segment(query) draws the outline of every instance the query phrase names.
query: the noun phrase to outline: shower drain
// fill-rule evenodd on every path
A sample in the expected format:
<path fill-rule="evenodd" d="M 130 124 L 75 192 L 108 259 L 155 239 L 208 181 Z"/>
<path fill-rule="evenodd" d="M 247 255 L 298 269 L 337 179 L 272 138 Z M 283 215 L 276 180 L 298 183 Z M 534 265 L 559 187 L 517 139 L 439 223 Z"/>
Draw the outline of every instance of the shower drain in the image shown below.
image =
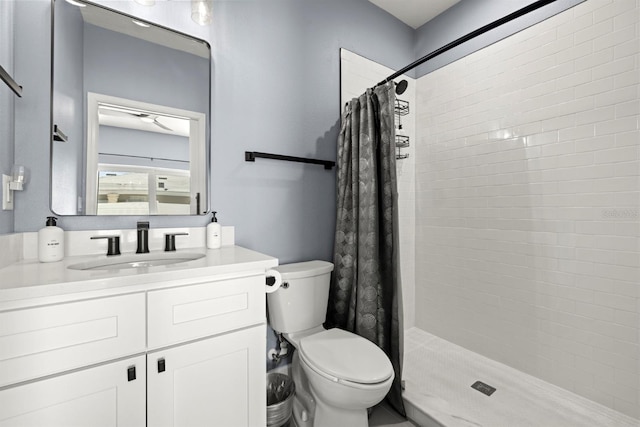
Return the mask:
<path fill-rule="evenodd" d="M 480 381 L 476 381 L 473 385 L 471 385 L 472 388 L 479 391 L 488 396 L 491 396 L 496 390 L 497 389 L 487 384 Z"/>

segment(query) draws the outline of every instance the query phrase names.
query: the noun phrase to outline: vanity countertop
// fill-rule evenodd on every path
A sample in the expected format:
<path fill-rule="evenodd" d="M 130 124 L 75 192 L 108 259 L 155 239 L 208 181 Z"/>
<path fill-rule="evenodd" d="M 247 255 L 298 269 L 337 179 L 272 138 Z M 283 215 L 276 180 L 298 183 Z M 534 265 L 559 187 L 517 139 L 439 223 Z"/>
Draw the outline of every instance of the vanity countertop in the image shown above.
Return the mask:
<path fill-rule="evenodd" d="M 67 257 L 61 261 L 50 263 L 41 263 L 36 259 L 20 261 L 0 269 L 0 311 L 9 310 L 68 301 L 137 292 L 190 283 L 199 278 L 206 279 L 214 275 L 220 278 L 231 277 L 241 272 L 262 272 L 278 265 L 278 259 L 238 246 L 224 246 L 219 249 L 193 248 L 181 251 L 190 253 L 199 252 L 205 255 L 201 258 L 176 264 L 139 268 L 130 268 L 118 270 L 78 270 L 68 269 L 69 265 L 100 259 L 97 255 Z"/>

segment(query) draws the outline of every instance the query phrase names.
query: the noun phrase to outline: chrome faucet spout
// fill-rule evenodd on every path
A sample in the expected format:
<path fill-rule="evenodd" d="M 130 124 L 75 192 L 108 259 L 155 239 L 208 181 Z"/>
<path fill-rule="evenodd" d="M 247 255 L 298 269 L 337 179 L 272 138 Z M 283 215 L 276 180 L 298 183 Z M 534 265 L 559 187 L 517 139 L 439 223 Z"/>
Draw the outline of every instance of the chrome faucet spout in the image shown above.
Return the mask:
<path fill-rule="evenodd" d="M 136 253 L 149 253 L 148 241 L 149 229 L 149 221 L 143 222 L 137 222 L 137 248 Z"/>

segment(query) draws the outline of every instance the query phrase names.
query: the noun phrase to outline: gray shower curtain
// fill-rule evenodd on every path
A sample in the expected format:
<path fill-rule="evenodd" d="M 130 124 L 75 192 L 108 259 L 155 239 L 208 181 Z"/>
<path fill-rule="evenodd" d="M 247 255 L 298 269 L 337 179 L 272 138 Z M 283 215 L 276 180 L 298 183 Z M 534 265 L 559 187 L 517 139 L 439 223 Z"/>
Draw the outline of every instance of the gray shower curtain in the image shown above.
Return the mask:
<path fill-rule="evenodd" d="M 334 274 L 332 279 L 328 318 L 330 324 L 350 331 L 362 336 L 377 344 L 389 357 L 395 370 L 395 380 L 386 399 L 398 412 L 405 415 L 401 393 L 402 343 L 399 307 L 401 301 L 398 259 L 398 219 L 395 159 L 395 129 L 394 124 L 395 84 L 390 82 L 382 86 L 367 90 L 365 94 L 347 104 L 343 113 L 338 143 L 337 176 L 337 216 L 334 249 Z"/>

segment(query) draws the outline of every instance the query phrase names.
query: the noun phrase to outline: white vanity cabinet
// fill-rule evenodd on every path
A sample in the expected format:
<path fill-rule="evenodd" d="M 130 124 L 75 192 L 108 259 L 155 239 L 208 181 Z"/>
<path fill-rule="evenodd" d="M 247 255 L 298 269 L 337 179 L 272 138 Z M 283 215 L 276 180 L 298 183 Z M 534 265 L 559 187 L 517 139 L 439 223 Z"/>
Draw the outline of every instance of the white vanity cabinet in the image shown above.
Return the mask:
<path fill-rule="evenodd" d="M 207 281 L 186 286 L 148 292 L 148 343 L 150 350 L 147 357 L 148 404 L 148 426 L 266 426 L 266 410 L 264 353 L 266 348 L 265 303 L 265 274 L 215 281 Z"/>
<path fill-rule="evenodd" d="M 0 313 L 0 386 L 5 386 L 0 392 L 0 426 L 145 426 L 146 363 L 145 356 L 145 293 L 133 294 L 10 311 Z"/>
<path fill-rule="evenodd" d="M 156 279 L 109 290 L 108 294 L 93 293 L 85 299 L 73 294 L 67 299 L 58 296 L 49 304 L 4 308 L 0 304 L 0 427 L 23 426 L 209 426 L 240 427 L 264 426 L 266 422 L 266 378 L 264 365 L 266 342 L 265 271 L 278 261 L 263 255 L 243 268 L 243 264 L 225 265 L 207 274 L 185 274 L 185 278 Z M 257 254 L 237 247 L 236 252 L 257 258 Z M 118 295 L 119 288 L 128 293 Z"/>
<path fill-rule="evenodd" d="M 258 326 L 154 352 L 148 354 L 147 374 L 148 388 L 148 426 L 266 426 L 266 410 L 264 353 L 266 346 L 266 332 L 264 326 Z"/>
<path fill-rule="evenodd" d="M 146 376 L 145 367 L 145 355 L 136 357 L 56 376 L 0 391 L 0 426 L 5 427 L 19 426 L 24 427 L 88 427 L 113 427 L 117 426 L 130 427 L 145 427 Z M 135 371 L 135 379 L 130 375 Z"/>
<path fill-rule="evenodd" d="M 265 323 L 266 316 L 265 287 L 265 273 L 261 274 L 214 280 L 206 280 L 183 286 L 152 291 L 148 292 L 148 349 L 155 349 L 258 324 Z"/>
<path fill-rule="evenodd" d="M 141 292 L 133 294 L 95 299 L 0 312 L 0 387 L 19 383 L 78 368 L 97 364 L 116 359 L 144 353 L 146 349 L 145 339 L 145 293 Z"/>

